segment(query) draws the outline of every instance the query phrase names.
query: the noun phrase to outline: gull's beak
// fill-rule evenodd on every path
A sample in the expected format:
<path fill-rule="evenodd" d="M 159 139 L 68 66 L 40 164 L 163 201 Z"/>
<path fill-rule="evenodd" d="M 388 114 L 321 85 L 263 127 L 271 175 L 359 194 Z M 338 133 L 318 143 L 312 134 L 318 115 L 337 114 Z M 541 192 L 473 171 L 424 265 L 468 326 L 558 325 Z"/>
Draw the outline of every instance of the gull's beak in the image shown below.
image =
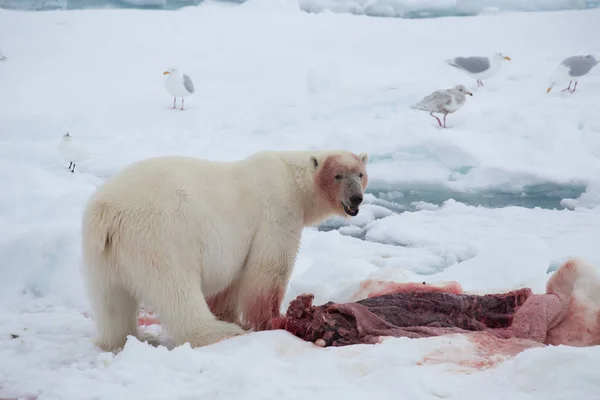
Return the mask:
<path fill-rule="evenodd" d="M 511 61 L 511 58 L 507 56 L 505 56 L 504 59 L 510 61 Z"/>
<path fill-rule="evenodd" d="M 465 92 L 465 94 L 472 96 L 473 96 L 473 93 L 471 92 Z"/>
<path fill-rule="evenodd" d="M 552 87 L 549 87 L 547 90 L 547 94 L 551 91 Z"/>
<path fill-rule="evenodd" d="M 162 75 L 165 75 L 170 74 L 168 73 L 170 72 L 166 71 L 162 73 L 164 74 Z"/>

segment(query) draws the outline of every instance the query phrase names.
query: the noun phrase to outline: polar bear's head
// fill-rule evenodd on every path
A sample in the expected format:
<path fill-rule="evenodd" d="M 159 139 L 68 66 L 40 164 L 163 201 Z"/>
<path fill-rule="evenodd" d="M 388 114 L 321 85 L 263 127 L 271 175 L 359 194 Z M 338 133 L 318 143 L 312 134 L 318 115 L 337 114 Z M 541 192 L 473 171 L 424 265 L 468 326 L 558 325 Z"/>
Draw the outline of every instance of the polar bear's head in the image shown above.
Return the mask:
<path fill-rule="evenodd" d="M 343 216 L 356 216 L 359 212 L 359 207 L 363 200 L 363 195 L 368 183 L 368 176 L 366 170 L 366 164 L 368 160 L 368 156 L 365 152 L 358 155 L 353 153 L 344 151 L 332 151 L 330 152 L 324 152 L 311 156 L 311 163 L 314 170 L 314 180 L 318 194 L 327 200 L 334 212 Z"/>

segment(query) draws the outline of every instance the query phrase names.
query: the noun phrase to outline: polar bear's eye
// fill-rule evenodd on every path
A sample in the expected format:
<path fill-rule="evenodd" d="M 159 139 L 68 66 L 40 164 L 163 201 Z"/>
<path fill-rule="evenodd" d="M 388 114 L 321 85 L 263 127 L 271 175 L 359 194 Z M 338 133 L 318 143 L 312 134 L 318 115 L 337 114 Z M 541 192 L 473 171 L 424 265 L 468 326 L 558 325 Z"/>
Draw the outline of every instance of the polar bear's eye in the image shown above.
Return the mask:
<path fill-rule="evenodd" d="M 359 173 L 359 178 L 362 178 L 363 177 L 363 173 Z"/>
<path fill-rule="evenodd" d="M 341 180 L 342 179 L 342 175 L 339 174 L 335 176 L 336 181 L 337 180 Z"/>

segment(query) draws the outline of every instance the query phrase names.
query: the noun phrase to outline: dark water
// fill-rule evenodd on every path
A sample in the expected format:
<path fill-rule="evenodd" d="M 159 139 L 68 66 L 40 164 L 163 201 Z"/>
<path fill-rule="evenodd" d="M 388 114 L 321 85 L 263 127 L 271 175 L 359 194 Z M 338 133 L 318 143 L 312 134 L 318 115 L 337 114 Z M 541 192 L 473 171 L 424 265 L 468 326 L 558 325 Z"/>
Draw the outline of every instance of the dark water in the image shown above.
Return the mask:
<path fill-rule="evenodd" d="M 371 189 L 366 191 L 377 198 L 373 203 L 390 209 L 397 212 L 417 209 L 413 203 L 424 202 L 440 206 L 446 201 L 451 199 L 472 206 L 482 206 L 488 208 L 497 208 L 513 206 L 532 208 L 538 207 L 546 209 L 565 209 L 560 203 L 564 198 L 578 198 L 586 189 L 585 185 L 581 184 L 564 185 L 549 183 L 525 186 L 522 190 L 512 190 L 490 189 L 467 192 L 460 192 L 434 186 L 425 186 L 425 185 L 401 187 L 391 190 Z"/>
<path fill-rule="evenodd" d="M 500 208 L 514 206 L 528 208 L 538 208 L 560 210 L 565 208 L 560 202 L 566 198 L 578 198 L 586 191 L 586 186 L 582 184 L 576 184 L 564 185 L 552 183 L 525 186 L 522 190 L 512 190 L 490 189 L 468 192 L 458 192 L 435 186 L 424 185 L 399 187 L 382 189 L 373 188 L 366 191 L 376 199 L 369 199 L 364 203 L 377 205 L 388 209 L 395 213 L 417 210 L 418 203 L 427 203 L 439 206 L 451 199 L 470 206 L 480 206 L 488 208 Z M 323 231 L 338 229 L 342 226 L 337 220 L 328 220 L 317 228 Z M 362 239 L 366 232 L 360 228 L 349 235 Z"/>

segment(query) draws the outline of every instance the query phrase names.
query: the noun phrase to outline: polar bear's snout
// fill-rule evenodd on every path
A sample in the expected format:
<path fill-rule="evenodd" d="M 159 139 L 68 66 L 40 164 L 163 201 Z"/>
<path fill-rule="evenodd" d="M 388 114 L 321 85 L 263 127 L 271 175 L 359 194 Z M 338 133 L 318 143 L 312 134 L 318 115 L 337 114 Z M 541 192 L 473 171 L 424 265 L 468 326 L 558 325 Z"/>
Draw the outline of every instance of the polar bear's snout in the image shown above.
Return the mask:
<path fill-rule="evenodd" d="M 346 186 L 343 191 L 344 195 L 341 200 L 344 211 L 347 215 L 352 216 L 356 216 L 359 212 L 359 207 L 363 200 L 363 189 L 361 183 L 361 179 L 358 177 L 351 177 L 347 179 Z"/>
<path fill-rule="evenodd" d="M 361 194 L 357 194 L 350 197 L 349 202 L 350 200 L 350 206 L 358 206 L 362 203 L 363 199 L 363 197 Z"/>

